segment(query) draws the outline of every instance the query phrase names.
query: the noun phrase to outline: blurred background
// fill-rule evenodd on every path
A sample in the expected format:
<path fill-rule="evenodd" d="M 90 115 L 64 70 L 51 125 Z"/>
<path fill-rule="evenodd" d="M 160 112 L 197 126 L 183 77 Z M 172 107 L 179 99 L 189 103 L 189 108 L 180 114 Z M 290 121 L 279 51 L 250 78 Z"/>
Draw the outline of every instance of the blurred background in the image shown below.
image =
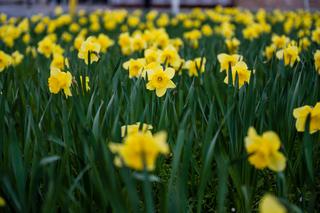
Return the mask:
<path fill-rule="evenodd" d="M 276 8 L 285 10 L 300 9 L 304 9 L 314 11 L 318 11 L 320 8 L 320 0 L 76 0 L 79 8 L 83 9 L 108 8 L 153 8 L 170 9 L 174 12 L 180 11 L 179 9 L 196 7 L 209 8 L 219 5 L 226 6 L 236 6 L 253 10 L 256 10 L 260 8 L 264 8 L 268 10 L 274 9 Z M 68 6 L 68 2 L 74 0 L 0 0 L 0 12 L 4 12 L 8 14 L 17 15 L 17 14 L 26 15 L 39 12 L 46 13 L 46 11 L 50 11 L 57 5 L 67 8 Z"/>

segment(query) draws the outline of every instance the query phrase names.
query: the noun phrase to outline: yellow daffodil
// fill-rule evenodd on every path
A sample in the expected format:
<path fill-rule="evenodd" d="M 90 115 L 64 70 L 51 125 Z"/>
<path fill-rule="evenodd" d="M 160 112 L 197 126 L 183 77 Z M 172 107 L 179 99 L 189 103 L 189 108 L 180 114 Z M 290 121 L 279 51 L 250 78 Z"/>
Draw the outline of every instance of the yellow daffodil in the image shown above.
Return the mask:
<path fill-rule="evenodd" d="M 50 76 L 48 80 L 49 89 L 51 93 L 56 94 L 63 90 L 65 95 L 68 96 L 72 96 L 70 88 L 71 88 L 72 80 L 72 76 L 70 72 L 63 72 L 60 70 L 56 68 L 52 68 L 50 72 Z"/>
<path fill-rule="evenodd" d="M 128 20 L 128 26 L 132 27 L 136 27 L 139 23 L 140 22 L 140 18 L 137 16 L 129 16 L 127 22 Z"/>
<path fill-rule="evenodd" d="M 157 49 L 149 48 L 144 51 L 144 56 L 147 64 L 154 62 L 160 62 L 160 60 L 161 50 Z"/>
<path fill-rule="evenodd" d="M 144 67 L 146 64 L 146 60 L 144 58 L 141 58 L 137 59 L 131 59 L 123 63 L 123 67 L 124 69 L 129 71 L 129 78 L 138 77 L 142 74 L 142 71 Z"/>
<path fill-rule="evenodd" d="M 191 45 L 194 48 L 198 48 L 199 44 L 198 40 L 200 39 L 202 35 L 201 31 L 197 30 L 192 30 L 192 31 L 184 33 L 183 36 Z"/>
<path fill-rule="evenodd" d="M 49 58 L 53 52 L 55 44 L 54 43 L 50 37 L 46 37 L 38 43 L 38 49 L 37 47 L 38 52 L 42 54 L 47 58 Z"/>
<path fill-rule="evenodd" d="M 119 35 L 118 40 L 118 44 L 120 45 L 122 54 L 127 55 L 131 54 L 132 52 L 132 40 L 129 34 L 129 33 L 125 32 L 127 33 L 123 33 Z"/>
<path fill-rule="evenodd" d="M 109 47 L 112 47 L 110 46 L 114 45 L 114 41 L 107 36 L 108 35 L 103 34 L 99 34 L 99 35 L 97 39 L 97 40 L 99 43 L 101 47 L 101 52 L 105 53 Z"/>
<path fill-rule="evenodd" d="M 205 70 L 206 58 L 197 58 L 193 60 L 189 60 L 185 62 L 184 67 L 186 69 L 188 69 L 189 76 L 198 76 L 198 72 L 199 72 L 203 73 Z"/>
<path fill-rule="evenodd" d="M 35 47 L 29 46 L 26 48 L 26 54 L 31 55 L 34 59 L 37 55 L 37 51 Z"/>
<path fill-rule="evenodd" d="M 75 33 L 79 31 L 80 29 L 80 25 L 76 23 L 72 23 L 69 27 L 70 32 Z"/>
<path fill-rule="evenodd" d="M 183 45 L 183 41 L 179 38 L 175 38 L 170 40 L 170 45 L 171 45 L 175 48 L 177 49 L 175 50 L 179 50 Z"/>
<path fill-rule="evenodd" d="M 237 52 L 238 50 L 239 44 L 240 46 L 240 41 L 236 38 L 229 38 L 231 39 L 226 39 L 225 42 L 228 49 L 229 53 L 233 54 Z"/>
<path fill-rule="evenodd" d="M 74 43 L 74 47 L 77 51 L 78 50 L 80 49 L 82 44 L 85 40 L 83 36 L 81 35 L 79 35 L 75 38 Z"/>
<path fill-rule="evenodd" d="M 268 59 L 266 60 L 271 60 L 271 59 L 273 56 L 276 50 L 276 47 L 273 45 L 268 45 L 270 46 L 266 46 L 265 49 L 264 53 L 262 54 Z"/>
<path fill-rule="evenodd" d="M 243 28 L 242 34 L 243 32 L 243 36 L 245 39 L 252 40 L 258 38 L 260 36 L 261 30 L 260 26 L 256 24 L 252 24 L 254 25 L 247 26 L 244 30 Z"/>
<path fill-rule="evenodd" d="M 285 48 L 290 41 L 290 39 L 284 35 L 279 36 L 279 35 L 274 34 L 272 37 L 272 43 L 276 49 L 280 49 Z"/>
<path fill-rule="evenodd" d="M 89 59 L 88 57 L 90 52 L 90 62 L 92 63 L 98 61 L 99 57 L 101 46 L 97 41 L 95 37 L 88 37 L 81 45 L 78 55 L 79 58 L 84 60 L 87 65 L 89 63 Z"/>
<path fill-rule="evenodd" d="M 206 24 L 202 26 L 201 30 L 204 36 L 211 36 L 213 34 L 213 30 L 210 25 Z"/>
<path fill-rule="evenodd" d="M 42 34 L 40 33 L 44 32 L 46 25 L 42 22 L 40 22 L 35 26 L 34 31 L 36 34 Z"/>
<path fill-rule="evenodd" d="M 318 44 L 320 44 L 320 27 L 316 28 L 312 33 L 312 41 L 313 41 Z"/>
<path fill-rule="evenodd" d="M 232 81 L 235 86 L 236 76 L 238 76 L 238 80 L 239 88 L 243 86 L 245 82 L 249 82 L 251 74 L 251 71 L 249 71 L 247 66 L 245 62 L 242 61 L 238 62 L 232 67 Z M 224 81 L 227 85 L 229 82 L 228 83 L 229 76 L 229 72 L 227 72 L 227 75 Z"/>
<path fill-rule="evenodd" d="M 12 63 L 12 59 L 11 56 L 0 50 L 0 72 L 2 72 L 5 68 L 9 67 Z"/>
<path fill-rule="evenodd" d="M 294 118 L 296 118 L 296 127 L 297 131 L 302 132 L 306 131 L 305 130 L 306 121 L 309 114 L 310 114 L 310 123 L 309 130 L 311 134 L 312 134 L 320 130 L 320 102 L 319 102 L 313 107 L 307 105 L 294 109 L 293 114 Z"/>
<path fill-rule="evenodd" d="M 169 23 L 169 18 L 167 14 L 164 13 L 162 14 L 161 15 L 157 20 L 156 23 L 158 27 L 164 27 L 168 25 Z"/>
<path fill-rule="evenodd" d="M 63 54 L 65 50 L 59 45 L 58 44 L 54 44 L 52 54 L 61 54 L 62 55 Z"/>
<path fill-rule="evenodd" d="M 137 122 L 137 123 L 129 125 L 125 125 L 121 127 L 121 137 L 125 137 L 127 135 L 138 133 L 139 131 L 146 132 L 150 132 L 150 134 L 152 129 L 153 129 L 152 125 L 143 123 L 142 125 L 140 122 Z"/>
<path fill-rule="evenodd" d="M 139 131 L 127 135 L 123 140 L 123 143 L 110 143 L 109 147 L 112 152 L 117 155 L 114 160 L 115 165 L 120 167 L 125 166 L 131 168 L 135 170 L 141 171 L 145 169 L 148 171 L 154 171 L 155 167 L 156 160 L 159 154 L 169 154 L 169 148 L 166 142 L 167 138 L 167 134 L 164 132 L 160 132 L 152 135 L 150 131 Z"/>
<path fill-rule="evenodd" d="M 132 50 L 135 51 L 140 51 L 144 50 L 147 46 L 147 45 L 146 41 L 145 41 L 140 33 L 137 33 L 137 34 L 133 36 L 131 40 Z"/>
<path fill-rule="evenodd" d="M 170 42 L 170 39 L 168 34 L 163 30 L 158 30 L 154 32 L 155 34 L 150 42 L 150 44 L 153 40 L 154 41 L 156 45 L 163 49 L 164 48 L 168 46 Z"/>
<path fill-rule="evenodd" d="M 317 50 L 314 54 L 315 68 L 319 75 L 320 73 L 320 50 Z"/>
<path fill-rule="evenodd" d="M 172 46 L 168 46 L 162 51 L 160 57 L 160 61 L 168 66 L 172 66 L 172 67 L 176 68 L 181 66 L 181 59 L 176 49 Z"/>
<path fill-rule="evenodd" d="M 60 54 L 54 54 L 50 66 L 51 70 L 52 68 L 63 69 L 64 69 L 66 64 L 66 58 L 64 58 L 64 56 Z"/>
<path fill-rule="evenodd" d="M 153 21 L 158 15 L 158 11 L 154 10 L 149 11 L 146 15 L 146 19 L 149 21 Z"/>
<path fill-rule="evenodd" d="M 28 44 L 30 42 L 31 38 L 30 34 L 27 34 L 23 35 L 22 39 L 25 44 Z"/>
<path fill-rule="evenodd" d="M 11 56 L 12 58 L 12 62 L 13 66 L 15 66 L 19 65 L 22 61 L 24 57 L 19 51 L 14 51 L 16 52 L 13 52 Z"/>
<path fill-rule="evenodd" d="M 215 28 L 215 32 L 218 34 L 220 34 L 226 38 L 230 38 L 234 36 L 235 32 L 235 26 L 229 22 L 228 21 L 226 22 L 221 23 L 221 25 Z"/>
<path fill-rule="evenodd" d="M 311 44 L 310 40 L 306 37 L 304 37 L 300 39 L 299 42 L 299 49 L 300 51 L 304 50 L 308 50 L 308 49 Z"/>
<path fill-rule="evenodd" d="M 275 132 L 270 131 L 264 132 L 262 136 L 258 135 L 253 127 L 250 127 L 248 131 L 248 135 L 245 139 L 245 146 L 247 151 L 249 155 L 248 159 L 251 164 L 258 169 L 263 169 L 267 167 L 273 171 L 280 172 L 284 170 L 286 166 L 286 159 L 284 155 L 279 151 L 281 144 L 280 140 L 278 136 Z"/>
<path fill-rule="evenodd" d="M 222 53 L 217 56 L 217 57 L 220 64 L 220 71 L 228 71 L 230 66 L 231 67 L 234 66 L 237 62 L 242 60 L 242 56 L 241 56 L 237 54 L 230 55 L 223 53 Z"/>
<path fill-rule="evenodd" d="M 166 93 L 167 89 L 173 88 L 177 87 L 171 79 L 174 77 L 175 73 L 175 71 L 173 68 L 167 67 L 164 71 L 161 66 L 159 67 L 158 67 L 154 70 L 151 71 L 153 72 L 148 73 L 148 80 L 149 80 L 146 86 L 147 89 L 150 90 L 156 90 L 156 95 L 159 97 L 161 97 Z"/>
<path fill-rule="evenodd" d="M 281 50 L 277 51 L 276 56 L 279 60 L 284 60 L 284 62 L 285 66 L 286 66 L 290 65 L 292 68 L 296 61 L 300 61 L 299 52 L 299 50 L 297 46 L 291 46 L 291 45 Z"/>
<path fill-rule="evenodd" d="M 64 32 L 61 36 L 62 40 L 68 43 L 69 42 L 72 40 L 72 35 L 70 33 L 66 32 Z"/>
<path fill-rule="evenodd" d="M 264 195 L 260 202 L 259 207 L 259 213 L 287 213 L 287 211 L 285 207 L 278 201 L 276 197 L 270 194 L 265 194 L 267 195 Z"/>

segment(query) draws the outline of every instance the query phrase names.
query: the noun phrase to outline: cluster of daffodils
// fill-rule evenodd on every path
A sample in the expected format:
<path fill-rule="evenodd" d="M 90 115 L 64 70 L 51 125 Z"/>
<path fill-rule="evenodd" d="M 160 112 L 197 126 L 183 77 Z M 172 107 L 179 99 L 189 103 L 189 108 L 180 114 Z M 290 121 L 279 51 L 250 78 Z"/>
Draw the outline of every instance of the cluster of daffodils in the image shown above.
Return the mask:
<path fill-rule="evenodd" d="M 167 139 L 167 134 L 164 132 L 159 132 L 155 134 L 151 134 L 152 126 L 147 124 L 135 123 L 137 124 L 127 125 L 121 127 L 121 135 L 123 139 L 123 143 L 109 143 L 109 147 L 111 151 L 116 155 L 114 161 L 115 165 L 120 167 L 125 166 L 132 169 L 140 171 L 144 170 L 151 171 L 155 169 L 156 164 L 156 160 L 159 154 L 169 154 L 169 148 L 166 141 Z"/>
<path fill-rule="evenodd" d="M 295 63 L 300 61 L 299 53 L 300 53 L 303 48 L 306 48 L 310 45 L 306 43 L 306 40 L 301 40 L 303 41 L 302 46 L 298 46 L 296 42 L 293 40 L 284 35 L 279 36 L 279 35 L 274 34 L 272 37 L 272 43 L 268 46 L 265 49 L 265 50 L 263 54 L 266 58 L 267 60 L 271 60 L 271 59 L 275 53 L 278 60 L 283 60 L 285 66 L 288 66 L 293 67 Z"/>
<path fill-rule="evenodd" d="M 66 57 L 70 51 L 78 51 L 78 57 L 87 64 L 97 62 L 102 54 L 106 53 L 113 46 L 119 47 L 122 55 L 130 57 L 129 62 L 125 62 L 123 66 L 129 73 L 130 78 L 143 76 L 146 80 L 159 65 L 163 66 L 163 72 L 170 67 L 180 74 L 182 70 L 187 70 L 190 76 L 197 76 L 205 70 L 206 57 L 185 59 L 180 51 L 183 46 L 197 49 L 203 37 L 222 37 L 228 54 L 235 55 L 239 52 L 241 43 L 237 34 L 237 27 L 241 26 L 241 33 L 243 38 L 252 42 L 264 36 L 270 35 L 271 39 L 271 44 L 265 47 L 263 54 L 268 61 L 275 55 L 279 60 L 283 60 L 285 66 L 293 67 L 299 60 L 303 51 L 308 51 L 312 43 L 320 44 L 320 27 L 318 15 L 303 11 L 291 12 L 283 12 L 276 10 L 268 13 L 262 9 L 255 13 L 235 8 L 217 8 L 210 10 L 193 9 L 190 13 L 181 13 L 171 18 L 168 14 L 152 10 L 145 14 L 140 10 L 136 10 L 129 14 L 126 10 L 96 10 L 89 14 L 80 9 L 76 14 L 64 14 L 62 8 L 57 8 L 52 16 L 46 16 L 38 13 L 30 18 L 19 19 L 1 14 L 0 24 L 0 40 L 5 46 L 14 50 L 9 54 L 0 50 L 0 72 L 11 65 L 15 66 L 21 63 L 25 55 L 35 58 L 38 53 L 51 60 L 50 68 L 57 68 L 63 70 L 69 65 Z M 234 63 L 228 63 L 227 68 L 223 68 L 228 76 L 228 70 L 230 64 L 233 83 L 238 75 L 239 87 L 249 80 L 251 72 L 241 58 Z M 183 29 L 181 37 L 170 38 L 167 29 L 171 27 L 179 27 L 180 25 Z M 164 81 L 161 87 L 145 86 L 153 90 L 162 89 L 156 94 L 163 94 L 164 88 L 168 89 L 173 88 L 172 81 Z M 314 54 L 315 70 L 320 74 L 320 54 L 318 49 Z M 284 33 L 279 35 L 273 34 L 271 38 L 272 27 L 280 22 Z M 13 49 L 19 44 L 23 44 L 24 52 Z M 116 35 L 117 44 L 106 34 L 110 33 Z M 131 55 L 142 53 L 144 53 L 144 58 L 139 58 Z M 219 61 L 223 64 L 224 56 L 218 55 Z M 224 82 L 228 82 L 229 77 L 227 76 Z M 296 36 L 287 36 L 291 34 Z"/>
<path fill-rule="evenodd" d="M 128 33 L 119 35 L 119 45 L 123 54 L 128 54 L 132 51 L 143 51 L 144 58 L 132 58 L 123 63 L 123 68 L 129 72 L 129 78 L 139 78 L 141 77 L 148 80 L 146 87 L 149 90 L 155 90 L 158 97 L 162 97 L 166 93 L 167 89 L 175 88 L 176 86 L 172 80 L 176 73 L 183 69 L 188 71 L 189 76 L 196 76 L 205 71 L 206 58 L 197 58 L 190 60 L 185 60 L 180 56 L 179 52 L 182 42 L 178 39 L 170 39 L 167 33 L 162 29 L 151 31 L 146 31 L 142 34 L 137 31 L 131 38 Z M 135 41 L 137 36 L 140 38 Z"/>
<path fill-rule="evenodd" d="M 224 82 L 212 82 L 212 84 L 226 84 L 245 89 L 255 71 L 249 58 L 251 53 L 247 55 L 251 47 L 255 47 L 256 64 L 264 66 L 273 63 L 283 64 L 288 71 L 302 64 L 312 67 L 312 76 L 320 75 L 320 13 L 303 11 L 284 11 L 276 10 L 268 12 L 262 9 L 256 12 L 235 8 L 224 8 L 220 7 L 204 10 L 196 9 L 172 16 L 165 12 L 135 10 L 131 12 L 124 10 L 96 10 L 89 13 L 83 10 L 75 11 L 74 0 L 69 14 L 65 14 L 62 7 L 57 7 L 52 15 L 37 14 L 28 18 L 10 17 L 0 13 L 0 75 L 6 75 L 7 70 L 13 71 L 23 70 L 23 64 L 28 69 L 40 68 L 38 72 L 47 76 L 48 94 L 61 94 L 70 99 L 81 93 L 77 90 L 81 87 L 83 93 L 90 90 L 90 76 L 97 77 L 97 73 L 112 64 L 110 58 L 118 58 L 127 77 L 133 81 L 138 78 L 149 93 L 158 97 L 173 95 L 181 92 L 180 83 L 188 85 L 188 79 L 183 75 L 195 78 L 211 79 L 206 77 L 217 70 L 206 71 L 207 64 L 215 66 L 213 58 L 217 58 L 220 65 L 220 74 L 224 77 Z M 135 123 L 121 127 L 122 143 L 109 143 L 109 149 L 115 156 L 114 161 L 115 165 L 140 171 L 144 170 L 151 171 L 155 169 L 158 156 L 169 154 L 166 132 L 151 133 L 153 128 L 150 124 Z M 267 131 L 259 135 L 252 126 L 244 140 L 244 142 L 249 164 L 260 170 L 267 168 L 275 172 L 285 171 L 287 160 L 282 150 L 280 138 L 275 132 Z M 308 125 L 310 134 L 317 133 L 320 129 L 320 101 L 313 106 L 305 105 L 293 110 L 297 132 L 305 132 Z M 262 199 L 259 206 L 260 213 L 283 213 L 287 212 L 282 202 L 268 193 Z M 0 197 L 0 207 L 5 206 L 5 200 Z M 208 56 L 208 51 L 222 53 Z M 265 60 L 262 65 L 259 56 L 263 56 Z M 305 74 L 304 69 L 298 71 Z M 174 90 L 178 84 L 179 90 Z M 184 97 L 182 92 L 181 104 Z M 207 105 L 203 105 L 206 112 Z M 303 80 L 308 79 L 301 75 Z M 100 87 L 95 85 L 94 89 Z"/>
<path fill-rule="evenodd" d="M 18 51 L 14 51 L 11 55 L 6 53 L 5 52 L 0 50 L 0 72 L 4 71 L 7 68 L 11 66 L 16 66 L 22 63 L 24 56 Z"/>
<path fill-rule="evenodd" d="M 164 28 L 161 28 L 157 29 L 152 29 L 144 30 L 143 32 L 139 30 L 134 31 L 131 35 L 127 32 L 119 34 L 118 43 L 121 49 L 122 54 L 127 55 L 129 55 L 136 52 L 140 52 L 149 48 L 156 49 L 158 48 L 162 50 L 169 46 L 173 46 L 177 51 L 181 47 L 183 43 L 181 39 L 177 38 L 171 39 L 168 34 Z"/>
<path fill-rule="evenodd" d="M 226 73 L 226 76 L 224 82 L 229 85 L 229 78 L 232 79 L 232 84 L 235 85 L 236 83 L 236 79 L 238 79 L 238 84 L 239 88 L 243 86 L 245 83 L 249 83 L 251 72 L 248 68 L 247 64 L 243 61 L 242 62 L 243 57 L 240 55 L 236 54 L 230 55 L 223 53 L 217 56 L 218 60 L 220 64 L 220 71 Z M 231 77 L 229 76 L 231 73 Z"/>
<path fill-rule="evenodd" d="M 57 36 L 54 34 L 50 34 L 45 37 L 40 41 L 38 42 L 38 46 L 37 51 L 41 54 L 45 56 L 47 58 L 49 58 L 55 54 L 59 54 L 61 55 L 63 54 L 65 50 L 58 44 L 56 43 L 57 39 Z"/>

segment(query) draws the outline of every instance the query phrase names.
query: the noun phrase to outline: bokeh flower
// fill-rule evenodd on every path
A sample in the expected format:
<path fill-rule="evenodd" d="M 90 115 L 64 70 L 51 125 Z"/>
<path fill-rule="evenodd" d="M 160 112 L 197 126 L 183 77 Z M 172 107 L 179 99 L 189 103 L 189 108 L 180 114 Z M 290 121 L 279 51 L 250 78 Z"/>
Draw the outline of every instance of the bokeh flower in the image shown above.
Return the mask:
<path fill-rule="evenodd" d="M 127 135 L 133 134 L 139 132 L 139 131 L 146 132 L 150 132 L 150 134 L 152 129 L 153 129 L 152 125 L 144 123 L 137 122 L 137 123 L 129 125 L 125 125 L 121 127 L 121 137 L 125 137 Z"/>
<path fill-rule="evenodd" d="M 184 67 L 184 68 L 188 70 L 189 77 L 190 76 L 198 76 L 198 73 L 203 73 L 205 70 L 206 58 L 197 58 L 193 60 L 189 60 L 185 62 Z"/>
<path fill-rule="evenodd" d="M 279 172 L 283 171 L 286 166 L 286 159 L 284 155 L 279 151 L 281 144 L 280 140 L 278 136 L 275 132 L 269 131 L 263 133 L 262 136 L 258 135 L 253 127 L 249 127 L 248 134 L 245 139 L 245 147 L 249 155 L 248 159 L 250 164 L 252 164 L 255 168 L 260 169 L 268 168 L 274 171 Z"/>
<path fill-rule="evenodd" d="M 138 77 L 142 74 L 142 71 L 144 67 L 146 64 L 146 60 L 144 58 L 141 58 L 137 59 L 131 59 L 123 63 L 123 67 L 124 69 L 129 71 L 129 78 Z"/>
<path fill-rule="evenodd" d="M 285 207 L 280 203 L 276 197 L 270 194 L 265 194 L 267 195 L 264 195 L 260 202 L 259 207 L 259 213 L 287 213 L 287 211 Z"/>
<path fill-rule="evenodd" d="M 317 50 L 314 54 L 314 58 L 315 68 L 319 75 L 320 73 L 320 50 Z"/>
<path fill-rule="evenodd" d="M 0 196 L 0 207 L 4 207 L 6 204 L 5 200 Z"/>
<path fill-rule="evenodd" d="M 153 171 L 155 168 L 157 158 L 159 154 L 169 154 L 169 148 L 166 141 L 167 139 L 167 134 L 164 132 L 160 132 L 152 135 L 150 131 L 136 131 L 129 134 L 123 139 L 123 143 L 110 143 L 109 145 L 110 151 L 117 155 L 114 160 L 115 165 L 120 167 L 125 166 L 131 168 L 135 170 L 141 171 L 145 169 L 148 171 Z"/>
<path fill-rule="evenodd" d="M 2 72 L 5 68 L 9 67 L 12 63 L 12 59 L 11 56 L 0 50 L 0 72 Z"/>

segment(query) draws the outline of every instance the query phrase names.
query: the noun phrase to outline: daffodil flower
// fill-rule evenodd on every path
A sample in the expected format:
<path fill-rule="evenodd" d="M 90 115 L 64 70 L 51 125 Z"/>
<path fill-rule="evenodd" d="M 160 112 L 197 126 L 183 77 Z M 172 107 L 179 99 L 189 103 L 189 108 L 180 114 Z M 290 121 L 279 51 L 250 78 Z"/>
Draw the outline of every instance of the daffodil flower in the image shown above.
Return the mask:
<path fill-rule="evenodd" d="M 267 195 L 264 195 L 260 202 L 259 207 L 259 213 L 287 213 L 287 211 L 285 207 L 278 201 L 276 197 L 270 194 L 265 194 Z"/>
<path fill-rule="evenodd" d="M 63 72 L 59 69 L 55 68 L 52 68 L 50 72 L 50 76 L 48 80 L 48 83 L 49 89 L 51 93 L 56 94 L 63 90 L 66 96 L 72 96 L 71 92 L 72 76 L 70 72 Z"/>
<path fill-rule="evenodd" d="M 95 37 L 91 36 L 85 40 L 81 45 L 78 55 L 79 58 L 84 60 L 87 65 L 89 63 L 89 59 L 88 56 L 90 52 L 90 62 L 92 63 L 98 61 L 101 47 L 100 43 L 99 43 Z"/>
<path fill-rule="evenodd" d="M 140 76 L 144 67 L 146 63 L 146 60 L 144 58 L 140 58 L 138 59 L 131 59 L 123 63 L 123 67 L 124 69 L 129 71 L 129 78 L 138 77 Z"/>
<path fill-rule="evenodd" d="M 294 109 L 293 114 L 293 115 L 296 119 L 296 127 L 297 131 L 302 132 L 306 131 L 305 130 L 306 121 L 309 114 L 310 114 L 310 125 L 309 130 L 311 134 L 312 134 L 320 130 L 320 102 L 319 102 L 313 107 L 307 105 Z"/>
<path fill-rule="evenodd" d="M 315 68 L 319 75 L 320 73 L 320 50 L 317 50 L 314 54 Z"/>
<path fill-rule="evenodd" d="M 146 88 L 149 90 L 156 90 L 156 95 L 159 97 L 161 97 L 166 93 L 167 89 L 173 88 L 177 87 L 171 79 L 174 77 L 175 73 L 175 71 L 173 68 L 167 67 L 164 71 L 161 66 L 156 68 L 151 72 L 149 72 L 148 78 L 149 82 L 147 83 Z"/>
<path fill-rule="evenodd" d="M 250 79 L 251 73 L 251 71 L 249 71 L 247 66 L 245 62 L 241 61 L 239 62 L 237 62 L 234 66 L 233 65 L 231 70 L 232 78 L 232 82 L 234 86 L 235 84 L 237 74 L 238 76 L 238 82 L 239 88 L 243 86 L 245 83 L 246 82 L 248 83 Z M 229 72 L 227 72 L 227 75 L 224 81 L 227 85 L 229 82 Z"/>
<path fill-rule="evenodd" d="M 280 140 L 278 136 L 275 132 L 270 131 L 264 132 L 262 136 L 258 135 L 253 127 L 250 127 L 248 131 L 248 135 L 245 139 L 245 146 L 247 151 L 249 155 L 249 161 L 252 165 L 258 169 L 263 169 L 267 167 L 273 171 L 280 172 L 284 170 L 286 166 L 286 159 L 284 155 L 279 151 L 281 144 Z"/>
<path fill-rule="evenodd" d="M 167 142 L 166 144 L 167 136 L 166 132 L 160 132 L 153 135 L 150 131 L 134 131 L 129 134 L 124 138 L 123 143 L 110 143 L 109 146 L 110 151 L 117 155 L 114 160 L 114 164 L 119 167 L 126 166 L 133 169 L 140 171 L 145 169 L 152 172 L 155 168 L 157 158 L 159 154 L 169 154 L 169 148 Z"/>
<path fill-rule="evenodd" d="M 279 60 L 284 60 L 284 62 L 285 66 L 286 66 L 290 65 L 292 68 L 296 61 L 300 61 L 299 52 L 299 50 L 297 46 L 289 46 L 285 48 L 278 51 L 277 51 L 276 55 Z"/>
<path fill-rule="evenodd" d="M 242 56 L 241 56 L 237 54 L 230 55 L 223 53 L 222 53 L 217 56 L 217 57 L 220 64 L 220 71 L 228 71 L 230 66 L 231 67 L 234 66 L 238 61 L 242 61 Z"/>
<path fill-rule="evenodd" d="M 0 72 L 2 72 L 5 68 L 9 67 L 12 63 L 12 59 L 11 56 L 0 50 Z"/>
<path fill-rule="evenodd" d="M 188 69 L 189 76 L 198 76 L 198 74 L 199 70 L 202 74 L 205 70 L 206 58 L 197 58 L 193 60 L 189 60 L 185 62 L 184 67 L 186 69 Z M 202 65 L 201 63 L 202 61 Z"/>

